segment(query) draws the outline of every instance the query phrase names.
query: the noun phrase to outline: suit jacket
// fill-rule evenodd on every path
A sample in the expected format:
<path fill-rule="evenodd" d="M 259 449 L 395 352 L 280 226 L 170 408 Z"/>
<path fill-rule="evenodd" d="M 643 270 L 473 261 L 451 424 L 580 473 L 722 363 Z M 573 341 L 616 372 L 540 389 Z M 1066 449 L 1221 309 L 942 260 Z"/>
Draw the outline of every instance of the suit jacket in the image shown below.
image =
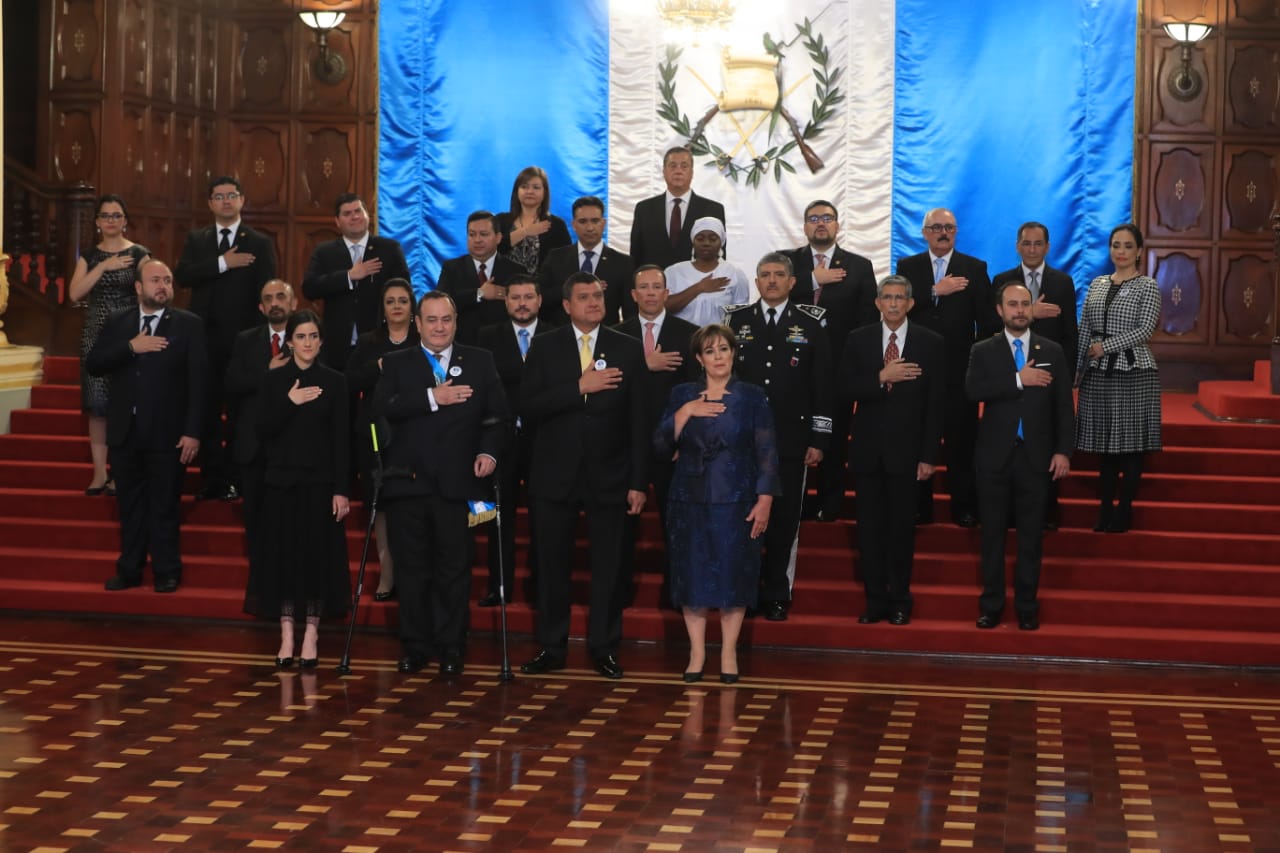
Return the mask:
<path fill-rule="evenodd" d="M 646 370 L 641 344 L 619 332 L 600 326 L 593 359 L 622 370 L 622 382 L 615 388 L 588 395 L 581 394 L 578 385 L 581 373 L 576 329 L 571 324 L 539 337 L 529 351 L 522 391 L 522 415 L 535 433 L 528 490 L 533 498 L 565 502 L 584 496 L 597 503 L 625 504 L 628 490 L 644 491 L 648 484 L 648 463 L 652 454 L 649 435 L 642 428 L 648 421 L 644 377 Z"/>
<path fill-rule="evenodd" d="M 498 459 L 506 444 L 510 425 L 509 407 L 490 352 L 455 343 L 448 367 L 452 383 L 471 386 L 473 393 L 465 402 L 440 406 L 432 412 L 426 389 L 437 385 L 433 370 L 421 346 L 390 353 L 384 357 L 382 375 L 376 390 L 375 413 L 389 422 L 392 435 L 383 455 L 387 469 L 403 469 L 411 476 L 386 479 L 383 494 L 389 498 L 433 495 L 456 501 L 479 499 L 492 494 L 490 485 L 473 476 L 476 456 L 486 454 Z"/>
<path fill-rule="evenodd" d="M 909 320 L 933 330 L 942 336 L 947 346 L 948 371 L 956 378 L 962 377 L 968 361 L 968 351 L 976 339 L 992 334 L 1002 327 L 995 312 L 990 283 L 985 261 L 954 251 L 945 274 L 964 276 L 969 280 L 968 287 L 960 292 L 940 297 L 935 307 L 931 294 L 934 278 L 932 255 L 928 251 L 900 259 L 897 266 L 897 274 L 904 276 L 912 283 L 914 306 L 908 316 Z"/>
<path fill-rule="evenodd" d="M 463 255 L 445 262 L 441 269 L 437 285 L 437 289 L 449 294 L 457 305 L 458 313 L 457 340 L 468 345 L 475 344 L 479 330 L 484 326 L 504 321 L 508 318 L 503 300 L 487 300 L 477 301 L 478 283 L 475 264 L 470 255 Z M 512 276 L 524 273 L 523 268 L 504 256 L 496 254 L 488 262 L 486 269 L 489 278 L 501 286 L 506 286 Z"/>
<path fill-rule="evenodd" d="M 351 255 L 344 239 L 340 238 L 317 245 L 310 258 L 302 283 L 303 294 L 310 300 L 323 299 L 324 340 L 328 349 L 340 346 L 350 350 L 352 344 L 352 325 L 362 334 L 378 327 L 382 318 L 381 291 L 386 282 L 394 278 L 409 279 L 409 270 L 399 242 L 391 239 L 370 235 L 363 258 L 380 258 L 384 264 L 380 272 L 352 283 L 348 283 L 348 272 L 352 267 Z"/>
<path fill-rule="evenodd" d="M 966 392 L 970 399 L 984 404 L 975 447 L 975 466 L 980 470 L 1000 470 L 1016 447 L 1018 422 L 1022 422 L 1025 448 L 1033 465 L 1047 472 L 1051 456 L 1058 453 L 1070 456 L 1074 438 L 1074 413 L 1071 388 L 1072 370 L 1066 363 L 1063 349 L 1054 341 L 1032 332 L 1028 345 L 1027 360 L 1047 365 L 1054 378 L 1049 386 L 1018 389 L 1013 354 L 1005 334 L 999 334 L 974 344 L 965 380 Z"/>
<path fill-rule="evenodd" d="M 526 362 L 520 353 L 519 342 L 510 320 L 483 327 L 479 333 L 478 345 L 491 353 L 505 392 L 508 404 L 515 416 L 521 416 L 520 404 L 522 383 L 525 373 Z M 539 339 L 556 327 L 540 319 L 530 343 L 531 348 L 534 340 Z"/>
<path fill-rule="evenodd" d="M 634 264 L 631 257 L 602 243 L 597 248 L 595 275 L 606 282 L 605 294 L 606 306 L 604 325 L 613 325 L 623 318 L 635 316 L 639 311 L 629 293 L 633 285 Z M 567 324 L 569 320 L 563 308 L 563 284 L 570 275 L 580 271 L 577 242 L 554 250 L 548 255 L 539 272 L 539 288 L 542 298 L 540 318 L 558 326 Z"/>
<path fill-rule="evenodd" d="M 219 229 L 214 225 L 192 230 L 188 235 L 174 275 L 177 286 L 192 289 L 190 309 L 204 321 L 209 345 L 228 353 L 238 332 L 264 322 L 258 308 L 262 286 L 277 275 L 277 262 L 272 241 L 265 235 L 242 223 L 232 238 L 233 249 L 253 254 L 256 260 L 250 265 L 219 272 L 220 238 Z"/>
<path fill-rule="evenodd" d="M 822 289 L 820 306 L 826 309 L 826 326 L 834 365 L 839 365 L 845 342 L 849 332 L 864 325 L 880 321 L 880 316 L 875 304 L 877 285 L 871 260 L 838 247 L 828 257 L 828 268 L 846 270 L 846 277 L 841 281 L 827 285 Z M 807 245 L 784 253 L 792 260 L 796 282 L 790 295 L 791 299 L 805 303 L 813 303 L 813 289 L 814 251 Z"/>
<path fill-rule="evenodd" d="M 1075 365 L 1077 340 L 1076 293 L 1072 277 L 1064 272 L 1044 265 L 1040 283 L 1041 293 L 1047 301 L 1060 307 L 1062 312 L 1058 317 L 1038 319 L 1032 325 L 1031 330 L 1056 342 L 1063 347 L 1068 365 Z M 1003 285 L 1012 281 L 1025 283 L 1022 265 L 995 275 L 992 284 L 993 295 L 998 293 Z"/>
<path fill-rule="evenodd" d="M 173 450 L 182 436 L 197 438 L 202 436 L 208 364 L 204 325 L 198 316 L 169 306 L 156 326 L 154 334 L 168 339 L 168 347 L 158 352 L 134 354 L 128 344 L 138 333 L 141 324 L 139 307 L 128 307 L 111 314 L 84 362 L 89 375 L 108 377 L 107 442 L 110 447 L 121 447 L 133 433 L 135 447 L 148 450 Z"/>
<path fill-rule="evenodd" d="M 647 404 L 649 419 L 646 423 L 645 435 L 651 435 L 668 403 L 672 390 L 680 383 L 697 381 L 700 373 L 698 361 L 690 354 L 690 340 L 697 326 L 667 312 L 656 341 L 662 352 L 679 352 L 684 360 L 681 368 L 675 371 L 646 371 L 644 379 L 647 392 Z M 638 315 L 614 327 L 617 331 L 640 341 L 643 349 L 643 321 Z"/>
<path fill-rule="evenodd" d="M 629 249 L 634 265 L 657 264 L 664 269 L 677 262 L 690 260 L 692 256 L 692 225 L 697 218 L 709 216 L 719 219 L 723 223 L 727 220 L 723 203 L 692 193 L 686 208 L 682 210 L 681 230 L 679 242 L 673 247 L 669 235 L 669 219 L 666 213 L 665 191 L 659 195 L 645 199 L 638 203 L 634 210 Z"/>
<path fill-rule="evenodd" d="M 233 461 L 238 465 L 252 464 L 261 450 L 257 426 L 259 414 L 258 403 L 261 386 L 268 373 L 271 357 L 271 331 L 268 324 L 244 330 L 238 335 L 233 346 L 224 381 L 224 390 L 229 400 L 235 401 L 237 416 L 234 426 Z"/>

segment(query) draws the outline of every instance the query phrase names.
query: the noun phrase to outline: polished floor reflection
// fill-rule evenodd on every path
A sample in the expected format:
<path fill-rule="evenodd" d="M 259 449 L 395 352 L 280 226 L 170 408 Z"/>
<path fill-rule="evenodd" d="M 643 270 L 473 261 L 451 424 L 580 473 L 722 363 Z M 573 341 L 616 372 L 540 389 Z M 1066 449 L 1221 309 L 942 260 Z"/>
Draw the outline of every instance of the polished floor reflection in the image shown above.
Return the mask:
<path fill-rule="evenodd" d="M 749 851 L 781 850 L 1280 851 L 1280 674 L 1274 671 L 1074 665 L 754 649 L 740 657 L 745 678 L 736 686 L 682 683 L 683 649 L 629 644 L 621 655 L 627 678 L 609 683 L 591 673 L 581 649 L 555 677 L 498 680 L 498 648 L 478 638 L 463 677 L 441 681 L 431 669 L 407 678 L 393 671 L 397 644 L 386 635 L 359 634 L 352 675 L 334 672 L 340 634 L 324 634 L 320 669 L 275 672 L 270 628 L 184 621 L 133 622 L 5 614 L 0 623 L 0 850 L 292 850 L 332 851 L 485 850 Z M 516 638 L 517 661 L 530 651 L 527 638 Z"/>

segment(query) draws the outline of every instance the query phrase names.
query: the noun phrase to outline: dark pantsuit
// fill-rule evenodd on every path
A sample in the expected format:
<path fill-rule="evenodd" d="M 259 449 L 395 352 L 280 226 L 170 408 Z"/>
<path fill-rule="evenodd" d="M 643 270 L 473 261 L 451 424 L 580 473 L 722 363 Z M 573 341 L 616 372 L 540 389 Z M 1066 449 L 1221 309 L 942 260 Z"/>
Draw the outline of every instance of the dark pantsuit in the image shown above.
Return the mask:
<path fill-rule="evenodd" d="M 151 554 L 155 581 L 170 578 L 181 581 L 182 566 L 179 544 L 179 498 L 185 468 L 180 462 L 178 449 L 150 450 L 140 448 L 135 444 L 136 435 L 132 434 L 123 444 L 109 448 L 109 463 L 116 485 L 121 527 L 121 554 L 117 563 L 117 572 L 123 580 L 140 583 L 147 554 Z"/>
<path fill-rule="evenodd" d="M 251 563 L 260 557 L 258 549 L 262 540 L 262 531 L 258 525 L 264 505 L 265 489 L 264 480 L 266 464 L 260 461 L 256 464 L 244 465 L 240 466 L 240 493 L 242 497 L 242 511 L 249 556 Z"/>
<path fill-rule="evenodd" d="M 467 525 L 467 508 L 465 502 L 435 495 L 400 498 L 388 501 L 386 507 L 389 544 L 394 562 L 400 607 L 400 637 L 406 655 L 428 657 L 463 652 L 469 616 L 469 594 L 471 579 L 471 532 Z"/>
<path fill-rule="evenodd" d="M 868 615 L 883 617 L 895 612 L 912 613 L 913 604 L 910 588 L 914 552 L 915 520 L 911 512 L 902 510 L 913 506 L 918 482 L 912 474 L 888 473 L 881 469 L 860 472 L 856 478 L 856 497 L 860 561 L 859 566 L 866 593 Z"/>
<path fill-rule="evenodd" d="M 539 565 L 537 596 L 538 613 L 536 638 L 542 648 L 563 660 L 566 654 L 570 628 L 571 580 L 575 535 L 579 509 L 584 512 L 588 526 L 589 562 L 591 568 L 587 636 L 589 652 L 593 658 L 615 654 L 622 636 L 621 613 L 615 607 L 618 586 L 622 536 L 625 516 L 625 504 L 603 504 L 592 501 L 563 502 L 536 498 L 532 505 L 539 529 L 534 545 L 537 550 Z"/>
<path fill-rule="evenodd" d="M 983 522 L 981 527 L 983 588 L 980 600 L 980 612 L 995 614 L 1002 612 L 1005 599 L 1005 573 L 1006 527 L 1002 521 L 1012 500 L 1017 538 L 1017 555 L 1014 574 L 1015 608 L 1020 618 L 1036 616 L 1038 611 L 1037 595 L 1042 548 L 1042 529 L 1044 524 L 1046 476 L 1041 466 L 1034 464 L 1020 441 L 1001 470 L 978 470 L 977 481 Z M 998 519 L 997 523 L 987 523 L 991 519 Z"/>
<path fill-rule="evenodd" d="M 764 550 L 761 572 L 761 601 L 791 602 L 791 589 L 795 574 L 795 563 L 799 528 L 808 469 L 800 459 L 782 459 L 779 463 L 782 491 L 773 503 L 768 525 L 763 536 Z"/>

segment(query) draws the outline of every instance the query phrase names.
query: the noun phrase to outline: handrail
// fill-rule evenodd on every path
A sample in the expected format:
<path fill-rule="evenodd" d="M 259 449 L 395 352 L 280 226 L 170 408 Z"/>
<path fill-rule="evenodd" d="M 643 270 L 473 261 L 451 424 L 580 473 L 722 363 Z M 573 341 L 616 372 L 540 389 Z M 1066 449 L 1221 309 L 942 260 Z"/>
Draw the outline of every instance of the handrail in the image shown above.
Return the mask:
<path fill-rule="evenodd" d="M 44 282 L 10 278 L 13 282 L 45 290 L 48 284 L 61 278 L 64 288 L 81 253 L 93 244 L 93 207 L 95 188 L 82 182 L 69 186 L 58 185 L 44 180 L 28 167 L 7 155 L 4 162 L 5 249 L 14 259 L 23 255 L 44 259 Z M 65 289 L 58 293 L 58 303 L 65 302 Z"/>

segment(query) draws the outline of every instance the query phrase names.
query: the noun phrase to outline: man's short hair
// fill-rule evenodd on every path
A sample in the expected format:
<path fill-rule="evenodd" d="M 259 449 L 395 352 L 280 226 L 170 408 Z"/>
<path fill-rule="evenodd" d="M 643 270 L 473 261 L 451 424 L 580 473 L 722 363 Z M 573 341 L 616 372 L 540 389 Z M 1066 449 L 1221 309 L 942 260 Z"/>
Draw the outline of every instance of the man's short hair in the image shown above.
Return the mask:
<path fill-rule="evenodd" d="M 666 166 L 670 157 L 678 153 L 687 154 L 692 160 L 693 154 L 689 147 L 682 145 L 678 145 L 670 148 L 664 152 L 662 163 L 664 167 Z"/>
<path fill-rule="evenodd" d="M 147 266 L 153 263 L 158 263 L 165 264 L 162 260 L 153 256 L 146 256 L 135 265 L 135 283 L 141 283 L 143 280 L 143 269 Z"/>
<path fill-rule="evenodd" d="M 819 199 L 809 203 L 804 210 L 803 218 L 807 218 L 811 210 L 818 207 L 827 207 L 831 209 L 836 219 L 838 220 L 838 210 L 834 204 L 824 199 Z"/>
<path fill-rule="evenodd" d="M 582 196 L 574 201 L 571 208 L 574 219 L 580 207 L 596 207 L 600 209 L 603 215 L 605 208 L 604 202 L 598 196 Z"/>
<path fill-rule="evenodd" d="M 1029 229 L 1038 228 L 1043 231 L 1045 242 L 1048 243 L 1050 239 L 1049 234 L 1049 230 L 1046 225 L 1035 221 L 1028 221 L 1019 226 L 1017 233 L 1018 240 L 1021 241 L 1024 232 Z"/>
<path fill-rule="evenodd" d="M 783 266 L 788 277 L 794 276 L 794 266 L 789 256 L 780 252 L 770 252 L 763 256 L 756 265 L 756 275 L 758 278 L 764 265 L 771 264 L 778 264 Z"/>
<path fill-rule="evenodd" d="M 339 215 L 342 207 L 355 202 L 360 202 L 363 208 L 365 205 L 363 200 L 357 193 L 348 192 L 339 195 L 336 199 L 334 205 L 334 213 L 335 217 Z"/>
<path fill-rule="evenodd" d="M 447 300 L 456 318 L 457 314 L 457 309 L 456 304 L 449 294 L 440 290 L 429 290 L 419 299 L 417 307 L 419 316 L 423 314 L 425 304 L 429 301 Z"/>
<path fill-rule="evenodd" d="M 928 219 L 936 213 L 944 212 L 950 214 L 955 218 L 953 211 L 944 207 L 937 207 L 927 211 L 922 221 L 922 228 L 928 227 Z"/>
<path fill-rule="evenodd" d="M 469 226 L 474 222 L 482 220 L 488 220 L 495 234 L 500 233 L 500 226 L 496 215 L 486 210 L 478 210 L 473 212 L 468 216 L 466 224 Z"/>
<path fill-rule="evenodd" d="M 244 193 L 242 185 L 238 178 L 230 175 L 221 175 L 210 180 L 208 187 L 208 195 L 212 197 L 215 188 L 222 185 L 233 185 L 238 193 L 243 195 Z"/>
<path fill-rule="evenodd" d="M 538 288 L 538 282 L 535 277 L 527 273 L 521 272 L 510 276 L 507 281 L 506 286 L 509 289 L 514 286 L 519 285 L 532 285 Z"/>
<path fill-rule="evenodd" d="M 286 291 L 291 297 L 293 294 L 293 288 L 291 284 L 283 279 L 279 278 L 273 278 L 263 283 L 259 290 L 259 299 L 261 302 L 261 296 L 267 286 L 278 284 L 283 285 Z"/>
<path fill-rule="evenodd" d="M 1009 288 L 1014 286 L 1024 288 L 1030 295 L 1030 289 L 1022 280 L 1012 279 L 1002 283 L 995 294 L 994 304 L 999 305 L 1003 304 L 1003 294 Z"/>
<path fill-rule="evenodd" d="M 893 274 L 886 276 L 878 283 L 876 293 L 878 299 L 886 286 L 901 286 L 906 288 L 906 295 L 908 299 L 912 299 L 913 288 L 910 280 L 904 276 Z"/>
<path fill-rule="evenodd" d="M 657 264 L 648 263 L 641 265 L 634 270 L 632 281 L 633 288 L 638 278 L 639 274 L 643 272 L 655 270 L 660 273 L 664 287 L 666 286 L 667 282 L 664 268 Z"/>
<path fill-rule="evenodd" d="M 567 301 L 572 299 L 572 292 L 575 285 L 583 283 L 595 283 L 603 285 L 603 281 L 591 273 L 581 272 L 576 272 L 567 277 L 562 286 L 562 298 Z"/>

